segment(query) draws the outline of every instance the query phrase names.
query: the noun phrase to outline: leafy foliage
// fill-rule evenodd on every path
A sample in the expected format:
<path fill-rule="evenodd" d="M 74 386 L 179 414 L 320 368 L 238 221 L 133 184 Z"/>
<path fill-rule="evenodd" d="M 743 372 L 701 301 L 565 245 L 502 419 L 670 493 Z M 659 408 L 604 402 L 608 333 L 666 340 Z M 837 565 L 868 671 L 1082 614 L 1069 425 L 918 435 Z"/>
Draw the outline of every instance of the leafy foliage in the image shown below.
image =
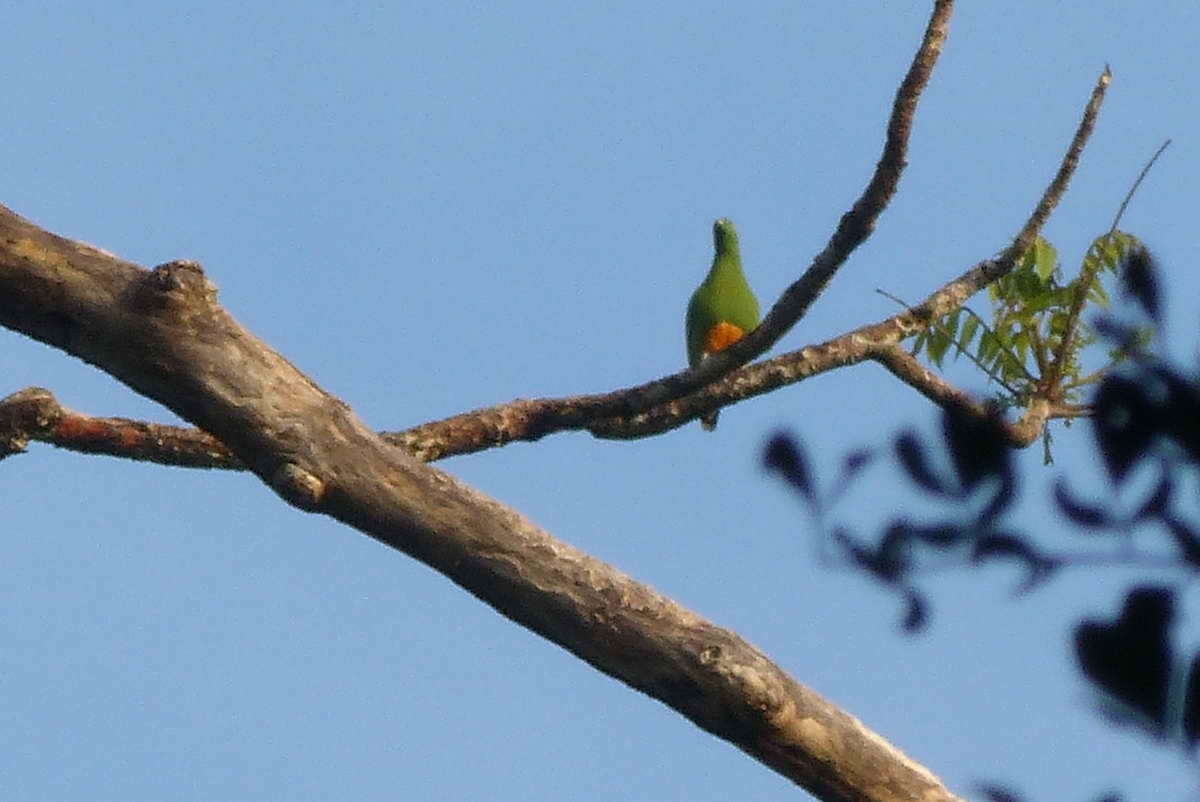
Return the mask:
<path fill-rule="evenodd" d="M 991 305 L 990 323 L 965 305 L 939 320 L 914 338 L 912 354 L 924 353 L 935 366 L 943 367 L 947 354 L 967 355 L 1004 390 L 997 397 L 1003 407 L 1022 406 L 1032 397 L 1040 395 L 1068 402 L 1078 401 L 1082 387 L 1097 380 L 1103 370 L 1084 376 L 1079 358 L 1083 349 L 1097 341 L 1096 333 L 1085 323 L 1080 311 L 1090 306 L 1108 307 L 1109 296 L 1102 279 L 1115 275 L 1132 254 L 1146 251 L 1135 236 L 1114 230 L 1095 239 L 1089 248 L 1074 279 L 1064 283 L 1056 249 L 1040 235 L 1012 271 L 989 286 L 988 295 Z M 1125 357 L 1124 352 L 1112 352 L 1105 370 Z"/>

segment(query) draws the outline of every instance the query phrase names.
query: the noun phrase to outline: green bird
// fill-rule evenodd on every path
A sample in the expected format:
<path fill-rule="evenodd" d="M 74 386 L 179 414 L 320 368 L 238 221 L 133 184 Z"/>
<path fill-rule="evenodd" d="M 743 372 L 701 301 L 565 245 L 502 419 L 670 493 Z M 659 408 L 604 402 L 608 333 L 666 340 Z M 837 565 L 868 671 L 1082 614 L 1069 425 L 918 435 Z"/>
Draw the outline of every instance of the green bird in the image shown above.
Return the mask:
<path fill-rule="evenodd" d="M 715 221 L 713 227 L 715 255 L 712 265 L 705 279 L 692 295 L 686 314 L 686 335 L 689 366 L 695 366 L 708 356 L 729 346 L 757 327 L 760 319 L 758 302 L 743 274 L 737 231 L 730 220 L 722 218 Z M 702 417 L 701 422 L 706 432 L 715 429 L 719 412 L 715 411 Z"/>

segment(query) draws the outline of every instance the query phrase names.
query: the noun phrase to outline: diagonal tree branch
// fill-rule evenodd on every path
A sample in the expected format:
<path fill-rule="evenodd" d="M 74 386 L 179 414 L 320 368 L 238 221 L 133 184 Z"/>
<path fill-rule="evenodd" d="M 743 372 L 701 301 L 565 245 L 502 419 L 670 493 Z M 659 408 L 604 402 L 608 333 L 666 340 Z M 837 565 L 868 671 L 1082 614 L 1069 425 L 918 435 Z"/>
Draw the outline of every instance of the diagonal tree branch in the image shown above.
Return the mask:
<path fill-rule="evenodd" d="M 195 262 L 171 262 L 148 271 L 81 244 L 55 236 L 11 214 L 0 216 L 0 323 L 86 360 L 216 436 L 239 460 L 292 506 L 332 517 L 435 568 L 504 615 L 565 648 L 601 670 L 675 708 L 700 727 L 726 740 L 826 800 L 954 799 L 930 773 L 787 674 L 735 633 L 719 628 L 609 566 L 551 537 L 513 510 L 391 446 L 364 425 L 353 412 L 239 324 L 216 302 L 216 290 Z M 48 414 L 31 390 L 27 415 Z"/>

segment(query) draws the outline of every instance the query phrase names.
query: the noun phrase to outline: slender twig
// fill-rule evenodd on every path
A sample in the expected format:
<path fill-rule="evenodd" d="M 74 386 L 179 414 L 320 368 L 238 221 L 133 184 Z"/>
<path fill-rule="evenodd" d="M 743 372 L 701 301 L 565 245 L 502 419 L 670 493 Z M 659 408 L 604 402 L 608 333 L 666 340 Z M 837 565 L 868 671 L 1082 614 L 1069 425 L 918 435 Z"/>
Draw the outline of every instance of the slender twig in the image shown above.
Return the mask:
<path fill-rule="evenodd" d="M 1068 314 L 1063 337 L 1049 371 L 1046 376 L 1045 387 L 1049 389 L 1057 385 L 1071 356 L 1071 349 L 1079 323 L 1080 316 L 1092 283 L 1096 280 L 1096 270 L 1081 276 L 1081 283 Z M 1158 149 L 1144 167 L 1121 203 L 1108 234 L 1113 234 L 1130 201 L 1153 165 L 1171 142 L 1169 138 Z"/>
<path fill-rule="evenodd" d="M 109 417 L 95 417 L 76 412 L 61 405 L 49 390 L 34 387 L 20 391 L 0 400 L 0 459 L 24 451 L 28 441 L 32 439 L 76 452 L 112 456 L 179 467 L 245 470 L 245 465 L 214 437 L 196 428 Z"/>
<path fill-rule="evenodd" d="M 1158 149 L 1144 167 L 1124 198 L 1115 216 L 1111 227 L 1109 233 L 1115 232 L 1126 209 L 1144 179 L 1157 160 L 1172 142 L 1172 139 L 1167 139 Z"/>
<path fill-rule="evenodd" d="M 1019 395 L 1018 391 L 1012 387 L 990 369 L 977 357 L 955 339 L 947 326 L 941 322 L 945 318 L 940 318 L 931 325 L 947 336 L 954 347 L 957 355 L 965 356 L 982 372 L 998 384 L 1014 398 Z M 964 305 L 959 309 L 975 319 L 985 332 L 993 332 L 988 324 L 976 313 L 969 307 Z M 880 289 L 875 289 L 878 293 L 911 311 L 912 307 L 900 298 Z M 1033 380 L 1014 353 L 1001 343 L 1000 348 L 1016 364 L 1025 372 L 1028 379 Z"/>

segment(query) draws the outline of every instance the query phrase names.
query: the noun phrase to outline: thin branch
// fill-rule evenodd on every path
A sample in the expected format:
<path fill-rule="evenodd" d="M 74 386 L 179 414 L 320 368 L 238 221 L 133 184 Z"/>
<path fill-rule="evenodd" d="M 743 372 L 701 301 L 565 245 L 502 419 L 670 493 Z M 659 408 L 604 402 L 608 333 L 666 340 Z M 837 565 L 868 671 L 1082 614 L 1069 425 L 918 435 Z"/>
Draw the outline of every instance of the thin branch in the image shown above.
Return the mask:
<path fill-rule="evenodd" d="M 878 351 L 871 358 L 885 367 L 894 375 L 929 399 L 943 408 L 955 407 L 982 419 L 993 417 L 988 404 L 979 402 L 974 396 L 953 386 L 906 351 L 895 345 Z M 997 420 L 1009 444 L 1014 447 L 1023 448 L 1035 442 L 1041 435 L 1050 420 L 1077 418 L 1091 413 L 1085 407 L 1033 397 L 1017 421 Z"/>
<path fill-rule="evenodd" d="M 1062 339 L 1054 354 L 1049 370 L 1044 371 L 1044 386 L 1051 391 L 1056 388 L 1060 381 L 1072 354 L 1073 345 L 1084 305 L 1093 285 L 1097 280 L 1097 270 L 1085 270 L 1081 277 L 1081 282 L 1067 316 Z M 1117 231 L 1117 227 L 1126 209 L 1145 177 L 1166 148 L 1172 143 L 1168 138 L 1150 158 L 1129 190 L 1119 207 L 1108 233 L 1112 234 Z M 1067 384 L 1067 388 L 1078 386 L 1083 382 Z"/>
<path fill-rule="evenodd" d="M 1158 159 L 1171 143 L 1172 139 L 1167 139 L 1159 148 L 1144 167 L 1123 200 L 1115 216 L 1111 227 L 1108 233 L 1114 233 L 1117 229 L 1120 221 L 1128 205 L 1137 191 L 1145 177 Z"/>
<path fill-rule="evenodd" d="M 1001 377 L 995 374 L 974 354 L 953 338 L 949 328 L 937 319 L 932 325 L 937 327 L 939 331 L 949 337 L 956 350 L 956 356 L 964 356 L 992 381 L 999 385 L 1014 398 L 1019 395 L 1018 391 L 1010 385 Z M 960 309 L 965 312 L 977 322 L 985 332 L 991 332 L 990 326 L 972 309 L 964 304 Z M 1010 349 L 1002 345 L 1001 350 L 1020 367 L 1028 380 L 1034 380 Z M 911 312 L 912 308 L 906 302 L 894 295 L 876 288 L 876 292 L 904 307 Z"/>
<path fill-rule="evenodd" d="M 851 253 L 873 232 L 878 219 L 895 193 L 902 172 L 907 165 L 906 156 L 917 103 L 929 80 L 947 34 L 952 3 L 938 1 L 919 50 L 895 96 L 882 156 L 868 185 L 849 212 L 845 213 L 825 248 L 815 259 L 799 280 L 786 289 L 754 335 L 770 338 L 762 348 L 745 348 L 751 358 L 762 354 L 791 328 L 807 311 Z"/>
<path fill-rule="evenodd" d="M 1093 282 L 1096 281 L 1096 271 L 1084 271 L 1081 285 L 1076 293 L 1064 326 L 1064 334 L 1056 352 L 1049 371 L 1045 374 L 1045 386 L 1050 389 L 1057 386 L 1071 357 L 1073 342 L 1079 326 L 1079 319 Z M 1169 138 L 1156 152 L 1144 167 L 1120 206 L 1109 233 L 1113 233 L 1129 202 L 1152 166 L 1170 143 Z"/>
<path fill-rule="evenodd" d="M 1094 129 L 1095 123 L 1112 76 L 1107 64 L 1093 90 L 1081 121 L 1056 175 L 1021 232 L 998 261 L 997 267 L 1006 265 L 1007 269 L 1002 273 L 991 278 L 993 280 L 1008 272 L 1031 245 L 1065 192 L 1076 169 L 1084 148 Z"/>
<path fill-rule="evenodd" d="M 178 467 L 246 470 L 245 465 L 214 437 L 196 428 L 144 422 L 122 418 L 94 417 L 79 413 L 62 406 L 48 389 L 33 387 L 12 394 L 0 400 L 0 459 L 25 451 L 30 439 L 80 453 L 103 455 Z"/>

